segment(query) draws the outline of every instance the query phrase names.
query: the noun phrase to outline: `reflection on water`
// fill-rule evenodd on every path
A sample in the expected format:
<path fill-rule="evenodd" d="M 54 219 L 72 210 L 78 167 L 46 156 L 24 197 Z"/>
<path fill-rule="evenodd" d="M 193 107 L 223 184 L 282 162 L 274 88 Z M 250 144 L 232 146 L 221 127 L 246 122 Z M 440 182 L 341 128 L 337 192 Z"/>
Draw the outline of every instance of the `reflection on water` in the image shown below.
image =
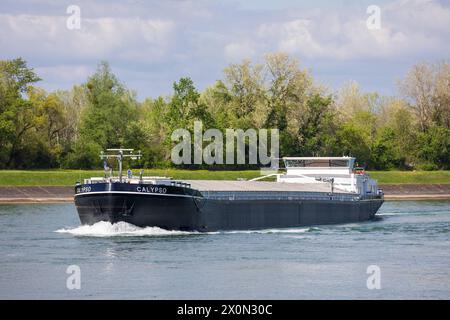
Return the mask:
<path fill-rule="evenodd" d="M 125 223 L 112 224 L 103 222 L 90 226 L 80 226 L 74 205 L 69 204 L 39 205 L 0 205 L 0 298 L 127 298 L 164 299 L 190 298 L 211 299 L 230 298 L 290 299 L 313 298 L 382 298 L 450 298 L 450 201 L 399 201 L 384 203 L 377 221 L 342 225 L 251 231 L 233 231 L 208 233 L 169 231 L 158 228 L 141 228 Z M 66 289 L 67 267 L 74 264 L 81 267 L 81 290 Z M 380 266 L 382 290 L 367 290 L 367 267 L 374 264 Z"/>

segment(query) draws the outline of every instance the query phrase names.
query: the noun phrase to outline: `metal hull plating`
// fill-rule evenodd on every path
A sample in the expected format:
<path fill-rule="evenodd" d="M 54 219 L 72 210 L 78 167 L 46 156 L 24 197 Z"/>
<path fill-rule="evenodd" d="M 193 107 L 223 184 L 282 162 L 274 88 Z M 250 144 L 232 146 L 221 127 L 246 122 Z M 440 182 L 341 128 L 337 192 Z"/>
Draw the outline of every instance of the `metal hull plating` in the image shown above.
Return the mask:
<path fill-rule="evenodd" d="M 100 221 L 108 221 L 112 223 L 122 221 L 143 227 L 151 226 L 172 230 L 195 230 L 204 232 L 222 230 L 244 230 L 297 227 L 326 224 L 334 224 L 364 221 L 372 219 L 383 202 L 383 199 L 353 200 L 326 200 L 298 199 L 294 200 L 284 199 L 246 199 L 236 200 L 208 199 L 204 198 L 196 190 L 184 191 L 180 188 L 173 194 L 167 193 L 163 194 L 143 192 L 127 191 L 99 191 L 80 193 L 75 196 L 75 202 L 82 224 L 93 224 Z"/>

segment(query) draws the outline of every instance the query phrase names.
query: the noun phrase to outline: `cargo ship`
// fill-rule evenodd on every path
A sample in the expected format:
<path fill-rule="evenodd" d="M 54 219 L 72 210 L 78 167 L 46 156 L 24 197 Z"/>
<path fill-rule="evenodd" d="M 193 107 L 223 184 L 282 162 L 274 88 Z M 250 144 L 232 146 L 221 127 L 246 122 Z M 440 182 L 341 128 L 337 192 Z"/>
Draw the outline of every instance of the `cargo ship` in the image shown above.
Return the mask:
<path fill-rule="evenodd" d="M 117 177 L 105 169 L 105 176 L 90 178 L 76 184 L 74 199 L 81 223 L 89 225 L 102 221 L 114 223 L 122 221 L 141 227 L 157 227 L 169 230 L 196 231 L 203 232 L 226 230 L 247 230 L 281 228 L 291 228 L 316 225 L 358 222 L 373 219 L 383 202 L 383 191 L 377 187 L 377 183 L 362 170 L 355 169 L 355 157 L 284 157 L 285 172 L 271 174 L 247 181 L 188 180 L 180 181 L 167 177 L 144 176 L 142 171 L 135 177 L 130 169 L 124 177 L 122 170 L 123 160 L 128 157 L 136 159 L 141 157 L 140 153 L 134 154 L 132 149 L 109 149 L 100 156 L 104 159 L 117 158 L 119 168 Z M 266 178 L 276 181 L 260 181 Z"/>

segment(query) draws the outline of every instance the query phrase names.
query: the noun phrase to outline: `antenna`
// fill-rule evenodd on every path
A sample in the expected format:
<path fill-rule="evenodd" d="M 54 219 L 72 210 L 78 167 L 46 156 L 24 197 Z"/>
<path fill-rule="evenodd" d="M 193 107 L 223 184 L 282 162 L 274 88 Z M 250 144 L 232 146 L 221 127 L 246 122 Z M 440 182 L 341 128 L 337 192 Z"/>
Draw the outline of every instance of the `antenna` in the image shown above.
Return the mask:
<path fill-rule="evenodd" d="M 117 149 L 106 149 L 107 153 L 102 152 L 101 150 L 100 157 L 102 159 L 107 159 L 114 158 L 118 160 L 119 166 L 119 182 L 122 182 L 122 167 L 123 159 L 127 157 L 132 159 L 134 160 L 142 158 L 141 152 L 140 150 L 137 154 L 133 154 L 134 149 L 129 149 L 119 148 Z"/>

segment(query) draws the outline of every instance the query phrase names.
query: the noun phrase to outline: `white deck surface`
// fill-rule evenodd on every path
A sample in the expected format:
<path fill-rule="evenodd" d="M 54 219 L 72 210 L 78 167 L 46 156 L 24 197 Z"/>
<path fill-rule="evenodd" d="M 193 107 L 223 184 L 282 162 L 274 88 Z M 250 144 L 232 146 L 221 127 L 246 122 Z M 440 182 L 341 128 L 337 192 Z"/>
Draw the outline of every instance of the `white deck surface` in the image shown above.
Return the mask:
<path fill-rule="evenodd" d="M 272 192 L 276 191 L 295 192 L 330 192 L 331 188 L 329 183 L 283 183 L 259 181 L 238 181 L 216 180 L 184 180 L 182 181 L 191 184 L 191 187 L 200 191 L 208 191 L 212 192 L 217 191 L 247 191 Z M 348 193 L 334 187 L 334 193 Z"/>

